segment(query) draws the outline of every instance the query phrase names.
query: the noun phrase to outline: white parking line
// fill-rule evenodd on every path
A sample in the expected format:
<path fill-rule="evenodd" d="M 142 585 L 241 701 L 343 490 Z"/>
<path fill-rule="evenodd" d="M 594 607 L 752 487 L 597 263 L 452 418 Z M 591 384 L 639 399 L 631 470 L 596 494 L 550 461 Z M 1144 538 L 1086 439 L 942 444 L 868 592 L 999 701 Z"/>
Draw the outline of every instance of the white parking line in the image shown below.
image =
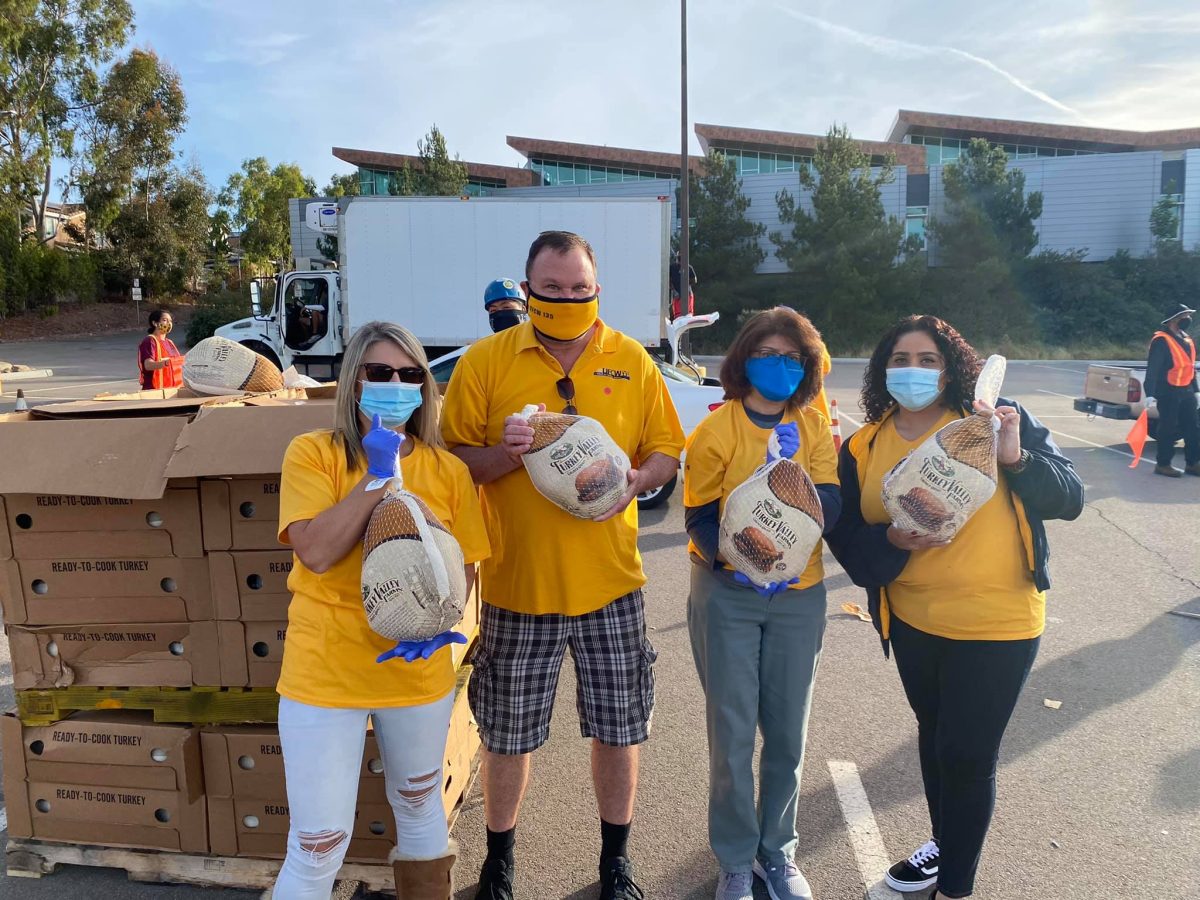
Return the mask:
<path fill-rule="evenodd" d="M 1133 454 L 1125 451 L 1115 449 L 1115 448 L 1103 445 L 1072 435 L 1051 429 L 1052 434 L 1088 445 L 1095 448 L 1108 451 L 1130 459 L 1134 458 Z M 1144 456 L 1140 460 L 1141 463 L 1148 463 L 1152 461 Z"/>
<path fill-rule="evenodd" d="M 1074 400 L 1075 398 L 1069 395 L 1064 394 L 1044 389 L 1037 389 L 1037 393 L 1042 393 L 1066 399 Z"/>
<path fill-rule="evenodd" d="M 892 890 L 882 879 L 892 862 L 888 855 L 855 764 L 848 761 L 829 760 L 828 765 L 861 877 L 866 888 L 866 900 L 900 900 L 902 895 Z"/>
<path fill-rule="evenodd" d="M 76 390 L 76 389 L 111 385 L 118 384 L 132 384 L 136 383 L 136 378 L 127 378 L 125 379 L 113 380 L 97 382 L 75 383 L 68 383 L 55 386 L 35 389 L 26 389 L 24 392 L 26 396 L 49 394 L 61 391 Z"/>

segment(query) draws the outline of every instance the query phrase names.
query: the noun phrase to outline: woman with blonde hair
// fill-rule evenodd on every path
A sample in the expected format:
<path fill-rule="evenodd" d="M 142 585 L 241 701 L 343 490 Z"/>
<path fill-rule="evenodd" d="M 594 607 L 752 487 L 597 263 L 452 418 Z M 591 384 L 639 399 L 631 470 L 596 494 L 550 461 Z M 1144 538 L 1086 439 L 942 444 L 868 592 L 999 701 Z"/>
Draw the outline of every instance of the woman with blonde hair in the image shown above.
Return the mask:
<path fill-rule="evenodd" d="M 279 725 L 291 818 L 286 858 L 273 891 L 276 900 L 327 900 L 348 848 L 353 827 L 368 715 L 372 720 L 384 764 L 388 799 L 395 814 L 397 845 L 392 854 L 398 895 L 406 900 L 449 900 L 454 859 L 442 803 L 442 767 L 456 681 L 450 652 L 443 648 L 455 639 L 451 632 L 396 648 L 395 658 L 376 664 L 395 644 L 370 630 L 361 599 L 362 538 L 371 515 L 383 495 L 376 482 L 401 475 L 405 488 L 421 497 L 462 546 L 470 586 L 475 564 L 490 554 L 476 489 L 465 465 L 443 448 L 438 421 L 438 392 L 421 345 L 407 328 L 376 321 L 359 328 L 347 347 L 336 396 L 334 428 L 300 435 L 289 446 L 283 464 L 278 538 L 293 548 L 296 559 L 287 585 L 293 594 L 280 681 Z"/>

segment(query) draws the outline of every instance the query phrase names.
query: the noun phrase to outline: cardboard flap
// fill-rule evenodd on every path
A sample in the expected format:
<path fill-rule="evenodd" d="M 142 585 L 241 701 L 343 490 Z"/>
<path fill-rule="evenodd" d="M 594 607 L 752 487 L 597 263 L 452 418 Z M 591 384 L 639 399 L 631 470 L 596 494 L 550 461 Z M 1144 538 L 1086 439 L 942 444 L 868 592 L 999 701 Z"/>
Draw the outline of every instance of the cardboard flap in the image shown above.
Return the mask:
<path fill-rule="evenodd" d="M 56 420 L 90 418 L 141 417 L 171 416 L 189 413 L 212 403 L 235 398 L 242 395 L 232 395 L 228 397 L 177 397 L 150 400 L 127 396 L 119 399 L 112 397 L 101 399 L 56 403 L 36 407 L 31 410 L 34 419 Z"/>
<path fill-rule="evenodd" d="M 175 451 L 166 468 L 166 478 L 202 476 L 218 477 L 280 472 L 286 449 L 293 438 L 306 432 L 333 427 L 334 405 L 328 402 L 294 402 L 265 399 L 249 404 L 204 406 L 192 421 L 182 429 L 175 443 Z"/>
<path fill-rule="evenodd" d="M 0 493 L 30 493 L 96 495 L 132 499 L 152 499 L 161 497 L 166 487 L 165 470 L 187 420 L 182 416 L 87 420 L 59 420 L 9 419 L 0 424 L 5 463 L 0 469 Z"/>

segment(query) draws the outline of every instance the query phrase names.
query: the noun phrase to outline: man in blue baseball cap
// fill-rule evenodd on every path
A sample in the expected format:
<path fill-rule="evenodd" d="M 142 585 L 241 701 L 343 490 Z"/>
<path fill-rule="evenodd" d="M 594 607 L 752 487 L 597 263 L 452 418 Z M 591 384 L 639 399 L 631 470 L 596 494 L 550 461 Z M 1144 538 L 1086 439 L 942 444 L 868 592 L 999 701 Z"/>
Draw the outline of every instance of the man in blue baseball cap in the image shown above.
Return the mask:
<path fill-rule="evenodd" d="M 484 304 L 489 316 L 489 322 L 493 332 L 499 332 L 528 320 L 526 309 L 526 299 L 517 283 L 513 279 L 505 278 L 495 280 L 488 284 L 484 293 Z"/>

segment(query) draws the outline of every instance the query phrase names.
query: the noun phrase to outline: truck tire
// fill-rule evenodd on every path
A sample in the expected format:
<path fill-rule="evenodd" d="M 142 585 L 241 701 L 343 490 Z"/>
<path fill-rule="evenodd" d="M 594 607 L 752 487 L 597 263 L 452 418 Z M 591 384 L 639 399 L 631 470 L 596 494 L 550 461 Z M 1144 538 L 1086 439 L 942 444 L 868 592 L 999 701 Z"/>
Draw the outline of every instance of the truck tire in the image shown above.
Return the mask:
<path fill-rule="evenodd" d="M 260 341 L 246 341 L 241 343 L 248 348 L 261 355 L 278 368 L 283 369 L 278 357 L 270 346 Z"/>
<path fill-rule="evenodd" d="M 638 510 L 652 509 L 662 505 L 672 493 L 677 483 L 677 476 L 673 476 L 668 482 L 659 488 L 638 495 L 637 500 Z"/>

